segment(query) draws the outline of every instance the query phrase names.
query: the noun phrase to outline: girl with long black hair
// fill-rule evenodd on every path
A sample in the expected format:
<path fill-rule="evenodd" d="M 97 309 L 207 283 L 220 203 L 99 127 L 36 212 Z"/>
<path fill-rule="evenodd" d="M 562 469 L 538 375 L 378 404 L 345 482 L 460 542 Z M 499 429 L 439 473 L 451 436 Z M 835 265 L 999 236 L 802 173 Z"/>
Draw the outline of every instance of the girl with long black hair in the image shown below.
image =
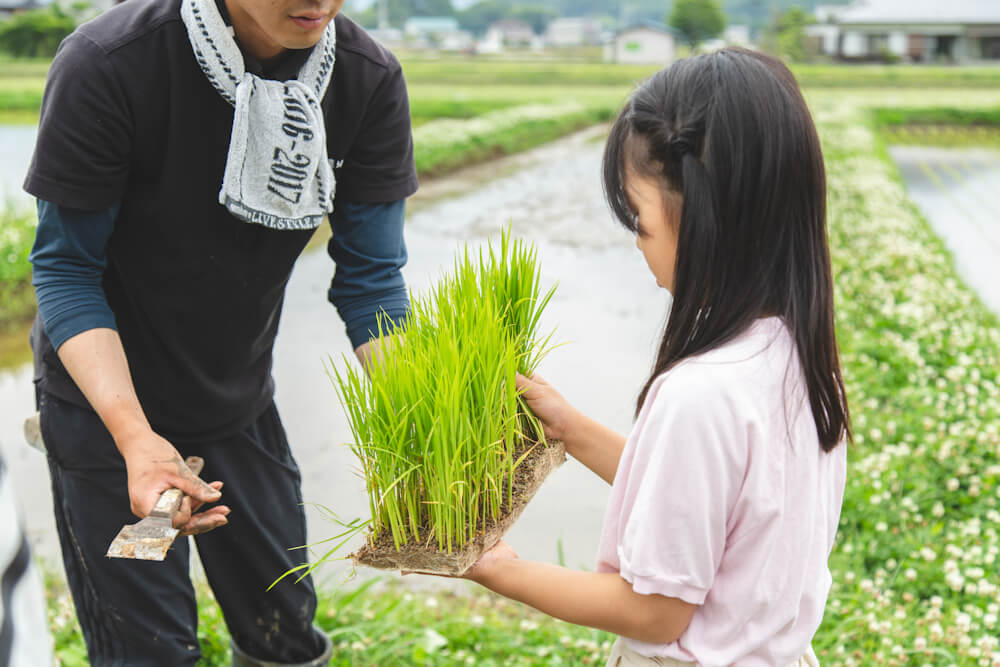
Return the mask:
<path fill-rule="evenodd" d="M 793 76 L 781 62 L 753 51 L 727 49 L 677 62 L 652 77 L 635 92 L 613 126 L 605 149 L 603 175 L 606 197 L 616 218 L 633 234 L 657 283 L 671 293 L 673 301 L 653 368 L 639 395 L 634 427 L 627 440 L 581 414 L 540 377 L 518 379 L 519 386 L 551 438 L 563 439 L 569 453 L 613 485 L 595 572 L 582 572 L 521 560 L 501 541 L 464 576 L 497 592 L 574 623 L 608 630 L 619 635 L 608 664 L 816 665 L 810 642 L 821 621 L 831 582 L 827 560 L 835 538 L 844 492 L 849 421 L 834 329 L 833 289 L 825 223 L 825 174 L 817 132 Z"/>

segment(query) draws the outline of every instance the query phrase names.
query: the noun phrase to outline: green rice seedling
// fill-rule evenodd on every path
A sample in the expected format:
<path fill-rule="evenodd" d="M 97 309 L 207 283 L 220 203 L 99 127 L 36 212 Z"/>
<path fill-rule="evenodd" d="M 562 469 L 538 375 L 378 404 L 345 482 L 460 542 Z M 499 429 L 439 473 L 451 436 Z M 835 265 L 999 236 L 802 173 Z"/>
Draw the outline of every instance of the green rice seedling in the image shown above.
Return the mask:
<path fill-rule="evenodd" d="M 461 548 L 501 517 L 514 501 L 514 474 L 534 447 L 545 446 L 543 431 L 515 387 L 515 373 L 532 374 L 552 337 L 539 337 L 539 319 L 554 290 L 541 294 L 536 251 L 530 245 L 503 232 L 498 249 L 491 245 L 474 256 L 467 248 L 457 256 L 453 267 L 424 298 L 413 298 L 408 322 L 388 337 L 383 336 L 365 374 L 349 364 L 344 371 L 334 368 L 334 378 L 354 436 L 353 450 L 360 461 L 367 484 L 372 542 L 387 534 L 397 549 L 412 542 L 448 552 Z"/>

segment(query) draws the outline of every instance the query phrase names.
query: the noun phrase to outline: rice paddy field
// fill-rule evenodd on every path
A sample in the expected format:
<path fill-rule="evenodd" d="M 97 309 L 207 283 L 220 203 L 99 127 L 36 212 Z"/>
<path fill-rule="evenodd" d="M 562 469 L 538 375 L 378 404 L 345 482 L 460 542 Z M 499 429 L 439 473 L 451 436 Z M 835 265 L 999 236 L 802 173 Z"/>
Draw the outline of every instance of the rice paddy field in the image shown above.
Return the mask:
<path fill-rule="evenodd" d="M 953 258 L 908 198 L 886 150 L 886 137 L 920 123 L 907 122 L 923 112 L 926 123 L 968 138 L 958 119 L 988 119 L 973 131 L 995 132 L 1000 99 L 1000 69 L 838 67 L 814 66 L 797 68 L 820 131 L 828 170 L 829 222 L 837 295 L 837 326 L 856 435 L 837 545 L 831 557 L 833 585 L 824 621 L 813 643 L 823 665 L 1000 665 L 1000 339 L 1000 321 L 959 277 Z M 570 626 L 471 588 L 468 593 L 422 592 L 389 579 L 325 592 L 317 620 L 334 637 L 336 665 L 603 665 L 613 638 L 606 633 Z M 600 65 L 539 63 L 404 61 L 413 112 L 417 161 L 423 176 L 442 174 L 461 165 L 524 148 L 612 117 L 634 83 L 651 70 Z M 49 587 L 51 622 L 61 665 L 85 664 L 85 653 L 70 603 L 56 578 Z M 45 64 L 0 64 L 0 107 L 8 114 L 29 114 Z M 225 625 L 208 592 L 201 589 L 201 633 L 205 665 L 228 665 Z M 31 225 L 9 212 L 0 235 L 0 260 L 20 269 L 0 270 L 0 280 L 23 280 L 24 235 L 10 231 Z"/>

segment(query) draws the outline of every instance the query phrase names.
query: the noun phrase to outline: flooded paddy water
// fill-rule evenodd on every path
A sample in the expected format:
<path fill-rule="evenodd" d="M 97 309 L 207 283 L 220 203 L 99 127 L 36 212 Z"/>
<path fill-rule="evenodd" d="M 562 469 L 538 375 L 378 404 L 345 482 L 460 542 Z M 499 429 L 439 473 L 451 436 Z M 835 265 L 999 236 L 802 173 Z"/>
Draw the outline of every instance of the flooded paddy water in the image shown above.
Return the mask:
<path fill-rule="evenodd" d="M 1000 314 L 1000 205 L 1000 149 L 922 147 L 918 146 L 892 146 L 889 153 L 898 166 L 910 199 L 920 210 L 953 255 L 960 274 L 994 312 Z"/>

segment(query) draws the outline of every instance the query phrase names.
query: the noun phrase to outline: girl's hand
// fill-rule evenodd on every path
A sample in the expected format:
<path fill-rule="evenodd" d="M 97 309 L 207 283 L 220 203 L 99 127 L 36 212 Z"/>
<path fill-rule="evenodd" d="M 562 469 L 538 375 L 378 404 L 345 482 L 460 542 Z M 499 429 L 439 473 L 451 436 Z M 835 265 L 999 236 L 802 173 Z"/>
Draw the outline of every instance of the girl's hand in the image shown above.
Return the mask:
<path fill-rule="evenodd" d="M 542 423 L 546 438 L 565 441 L 567 433 L 576 415 L 576 411 L 557 391 L 540 376 L 536 374 L 529 378 L 517 373 L 516 380 L 516 387 L 522 394 L 531 410 Z"/>
<path fill-rule="evenodd" d="M 493 575 L 508 562 L 518 559 L 518 555 L 508 544 L 501 540 L 493 547 L 484 553 L 472 567 L 460 576 L 467 579 L 488 587 L 488 582 Z"/>

